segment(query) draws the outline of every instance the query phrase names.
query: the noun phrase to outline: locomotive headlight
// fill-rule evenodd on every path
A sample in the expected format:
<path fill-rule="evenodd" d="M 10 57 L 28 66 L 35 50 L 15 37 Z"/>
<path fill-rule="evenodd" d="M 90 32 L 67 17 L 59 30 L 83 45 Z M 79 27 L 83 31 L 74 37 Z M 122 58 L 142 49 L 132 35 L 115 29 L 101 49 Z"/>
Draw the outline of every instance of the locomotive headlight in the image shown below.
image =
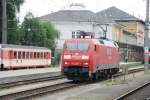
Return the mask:
<path fill-rule="evenodd" d="M 83 65 L 88 65 L 88 62 L 84 62 L 86 63 L 83 63 Z"/>
<path fill-rule="evenodd" d="M 71 55 L 64 55 L 64 59 L 71 59 Z"/>
<path fill-rule="evenodd" d="M 70 63 L 66 62 L 65 62 L 66 65 Z"/>
<path fill-rule="evenodd" d="M 89 59 L 89 56 L 84 56 L 86 55 L 82 56 L 82 59 L 86 60 Z"/>

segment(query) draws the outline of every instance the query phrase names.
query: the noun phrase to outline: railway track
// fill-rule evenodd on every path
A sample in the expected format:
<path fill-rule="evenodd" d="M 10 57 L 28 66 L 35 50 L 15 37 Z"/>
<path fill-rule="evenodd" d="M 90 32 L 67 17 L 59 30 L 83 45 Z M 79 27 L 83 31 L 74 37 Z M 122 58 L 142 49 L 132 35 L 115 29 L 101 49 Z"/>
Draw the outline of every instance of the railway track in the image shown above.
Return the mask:
<path fill-rule="evenodd" d="M 22 85 L 26 85 L 39 82 L 50 81 L 60 79 L 66 78 L 64 76 L 60 75 L 61 76 L 47 77 L 36 79 L 30 80 L 26 80 L 15 82 L 8 83 L 2 84 L 0 84 L 0 89 L 9 88 Z"/>
<path fill-rule="evenodd" d="M 56 73 L 53 75 L 52 76 L 47 73 L 45 74 L 46 73 L 42 74 L 35 74 L 24 77 L 23 76 L 23 80 L 22 77 L 17 79 L 17 77 L 13 78 L 15 77 L 13 77 L 10 79 L 13 80 L 14 79 L 15 81 L 6 82 L 8 81 L 5 82 L 5 81 L 1 83 L 0 84 L 0 89 L 8 88 L 21 85 L 25 85 L 34 83 L 39 82 L 47 81 L 52 80 L 62 79 L 65 78 L 65 77 L 58 73 Z M 7 80 L 11 80 L 9 79 L 11 78 L 7 79 Z"/>
<path fill-rule="evenodd" d="M 97 82 L 99 81 L 90 82 L 92 81 L 88 82 L 79 83 L 77 84 L 71 81 L 66 81 L 68 82 L 64 82 L 57 84 L 57 83 L 52 85 L 42 86 L 44 87 L 39 87 L 32 89 L 28 90 L 20 91 L 13 93 L 2 95 L 0 95 L 1 100 L 12 100 L 13 97 L 13 100 L 15 99 L 19 100 L 22 99 L 26 99 L 34 97 L 38 95 L 38 96 L 41 95 L 48 93 L 52 93 L 57 92 L 61 90 L 61 91 L 72 88 L 83 85 L 91 84 L 92 83 Z M 143 70 L 143 68 L 140 68 L 138 69 L 129 70 L 128 74 L 138 72 Z M 120 76 L 125 74 L 122 73 L 118 73 L 120 74 L 115 75 L 115 77 Z"/>
<path fill-rule="evenodd" d="M 119 97 L 114 100 L 150 100 L 150 93 L 149 95 L 150 91 L 150 82 L 146 83 L 143 85 L 133 90 L 128 92 L 128 93 L 125 94 L 120 96 L 121 97 Z"/>

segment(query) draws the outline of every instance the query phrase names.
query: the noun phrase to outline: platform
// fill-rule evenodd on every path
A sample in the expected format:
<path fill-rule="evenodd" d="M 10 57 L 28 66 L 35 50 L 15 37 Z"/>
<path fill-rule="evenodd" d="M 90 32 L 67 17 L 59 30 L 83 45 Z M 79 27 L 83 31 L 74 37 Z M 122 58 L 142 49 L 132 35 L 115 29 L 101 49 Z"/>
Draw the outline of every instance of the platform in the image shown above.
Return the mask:
<path fill-rule="evenodd" d="M 60 72 L 61 68 L 59 67 L 50 67 L 48 68 L 41 68 L 27 69 L 13 70 L 4 71 L 0 71 L 0 78 L 2 78 L 16 76 L 28 75 L 42 73 L 55 72 Z"/>
<path fill-rule="evenodd" d="M 28 80 L 42 78 L 47 77 L 51 77 L 61 75 L 61 68 L 59 67 L 51 67 L 47 68 L 41 68 L 27 69 L 11 70 L 4 71 L 0 71 L 0 84 L 11 83 L 11 82 L 15 82 L 23 80 Z M 120 63 L 123 64 L 129 64 L 127 63 Z M 131 61 L 130 63 L 132 63 Z M 141 67 L 140 65 L 139 67 Z"/>
<path fill-rule="evenodd" d="M 148 82 L 150 82 L 150 71 L 148 74 L 144 74 L 144 72 L 140 72 L 136 75 L 135 76 L 131 75 L 128 75 L 131 77 L 126 77 L 126 80 L 118 79 L 120 81 L 116 81 L 112 82 L 111 80 L 104 81 L 102 82 L 98 82 L 93 84 L 81 86 L 80 87 L 68 90 L 66 90 L 66 91 L 54 94 L 51 95 L 51 94 L 41 97 L 34 98 L 37 100 L 69 100 L 113 100 L 122 95 L 134 89 L 139 87 Z M 138 98 L 137 100 L 139 100 Z"/>
<path fill-rule="evenodd" d="M 0 85 L 7 83 L 10 83 L 23 81 L 36 79 L 48 77 L 52 77 L 59 76 L 61 75 L 60 68 L 61 67 L 51 67 L 49 68 L 43 68 L 27 69 L 15 70 L 1 71 L 0 74 Z"/>

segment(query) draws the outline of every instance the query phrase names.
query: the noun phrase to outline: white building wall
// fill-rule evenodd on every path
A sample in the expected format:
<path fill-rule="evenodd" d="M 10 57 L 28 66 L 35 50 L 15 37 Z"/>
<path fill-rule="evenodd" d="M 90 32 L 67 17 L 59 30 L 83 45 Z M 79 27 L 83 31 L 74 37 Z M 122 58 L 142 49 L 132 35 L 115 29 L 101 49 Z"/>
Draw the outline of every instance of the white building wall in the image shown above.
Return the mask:
<path fill-rule="evenodd" d="M 56 41 L 57 43 L 57 49 L 62 49 L 63 44 L 65 39 L 73 38 L 72 37 L 72 32 L 75 31 L 79 30 L 89 32 L 93 32 L 94 34 L 93 25 L 91 22 L 51 22 L 53 23 L 55 28 L 60 32 L 60 39 Z"/>
<path fill-rule="evenodd" d="M 111 25 L 108 25 L 108 26 L 105 25 L 100 25 L 100 26 L 99 25 L 94 25 L 94 33 L 95 33 L 95 38 L 100 38 L 100 37 L 103 37 L 104 31 L 102 29 L 103 28 L 105 31 L 107 26 L 106 38 L 110 39 L 110 40 L 114 40 L 112 39 L 112 26 Z M 100 26 L 101 26 L 101 27 Z"/>

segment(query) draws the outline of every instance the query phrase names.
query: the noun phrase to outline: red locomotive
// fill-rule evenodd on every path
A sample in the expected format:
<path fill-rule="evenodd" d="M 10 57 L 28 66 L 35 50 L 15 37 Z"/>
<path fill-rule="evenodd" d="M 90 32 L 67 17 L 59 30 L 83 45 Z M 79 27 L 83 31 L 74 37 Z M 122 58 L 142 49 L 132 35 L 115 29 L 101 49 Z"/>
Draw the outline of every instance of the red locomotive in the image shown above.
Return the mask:
<path fill-rule="evenodd" d="M 7 69 L 18 68 L 35 67 L 46 67 L 51 65 L 51 50 L 48 49 L 44 47 L 27 46 L 14 45 L 6 44 L 8 45 L 4 44 L 1 44 L 0 47 L 0 69 Z"/>
<path fill-rule="evenodd" d="M 62 52 L 61 65 L 62 72 L 68 79 L 75 80 L 80 80 L 93 79 L 97 79 L 101 77 L 101 76 L 105 76 L 112 75 L 118 72 L 119 70 L 119 53 L 118 46 L 115 42 L 107 40 L 99 39 L 69 39 L 65 41 Z"/>

